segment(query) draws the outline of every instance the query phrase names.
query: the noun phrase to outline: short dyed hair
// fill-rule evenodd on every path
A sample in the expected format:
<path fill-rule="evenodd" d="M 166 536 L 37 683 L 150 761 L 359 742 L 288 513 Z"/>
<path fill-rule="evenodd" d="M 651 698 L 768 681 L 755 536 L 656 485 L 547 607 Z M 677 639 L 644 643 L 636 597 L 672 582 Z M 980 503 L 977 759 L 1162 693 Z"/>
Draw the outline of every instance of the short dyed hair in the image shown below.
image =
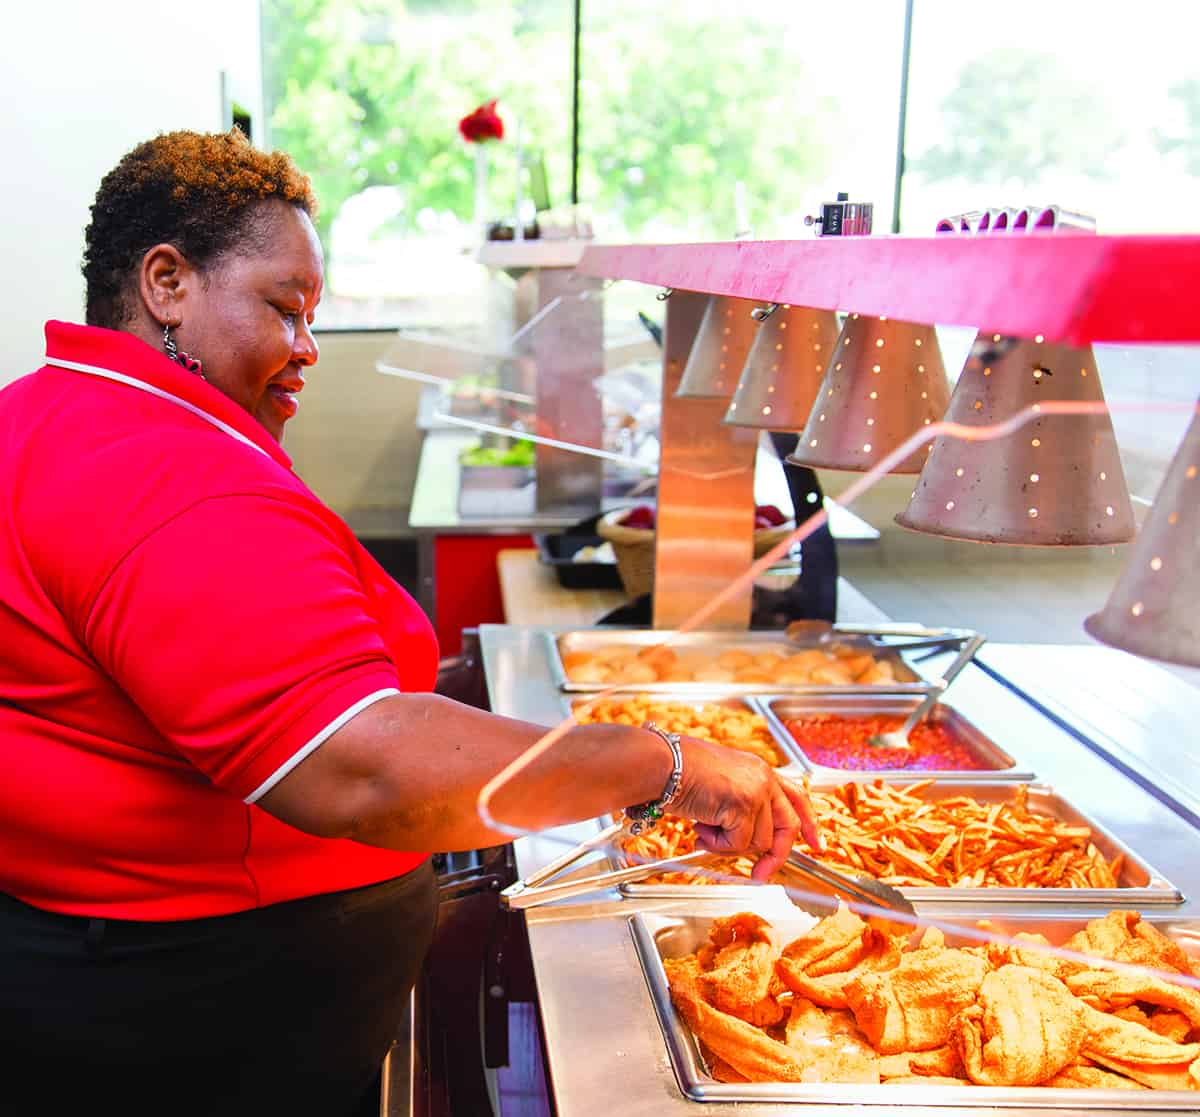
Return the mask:
<path fill-rule="evenodd" d="M 133 281 L 145 253 L 157 243 L 171 243 L 200 271 L 211 266 L 236 246 L 253 250 L 261 243 L 260 203 L 277 198 L 315 216 L 316 204 L 310 181 L 284 152 L 265 153 L 253 147 L 244 134 L 234 128 L 226 133 L 169 132 L 140 144 L 125 155 L 101 181 L 86 230 L 83 269 L 86 285 L 86 323 L 117 329 L 133 317 Z"/>

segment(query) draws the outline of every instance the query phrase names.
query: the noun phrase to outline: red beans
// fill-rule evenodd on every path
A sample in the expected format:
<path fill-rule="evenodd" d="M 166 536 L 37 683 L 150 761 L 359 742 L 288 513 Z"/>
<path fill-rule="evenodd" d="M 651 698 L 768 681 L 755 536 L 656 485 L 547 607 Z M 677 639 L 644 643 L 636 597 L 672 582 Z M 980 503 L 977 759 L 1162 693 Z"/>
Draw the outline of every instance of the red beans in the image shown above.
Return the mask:
<path fill-rule="evenodd" d="M 872 771 L 876 770 L 965 771 L 991 769 L 991 765 L 940 723 L 928 721 L 918 724 L 910 734 L 908 750 L 872 746 L 868 743 L 872 735 L 900 728 L 904 719 L 898 716 L 877 716 L 850 718 L 833 715 L 814 715 L 787 720 L 786 727 L 804 753 L 816 765 L 847 770 Z"/>

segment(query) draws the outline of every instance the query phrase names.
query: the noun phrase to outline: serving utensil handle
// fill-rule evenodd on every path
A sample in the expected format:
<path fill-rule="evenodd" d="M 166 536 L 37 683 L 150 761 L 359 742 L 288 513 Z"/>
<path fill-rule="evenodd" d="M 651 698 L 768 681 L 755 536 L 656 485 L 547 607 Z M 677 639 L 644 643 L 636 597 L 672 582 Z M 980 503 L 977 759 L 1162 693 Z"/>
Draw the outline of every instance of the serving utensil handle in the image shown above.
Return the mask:
<path fill-rule="evenodd" d="M 522 881 L 510 886 L 501 892 L 502 901 L 508 908 L 523 909 L 589 892 L 606 889 L 620 884 L 637 880 L 659 871 L 673 868 L 709 855 L 709 850 L 695 850 L 690 853 L 566 881 L 558 884 L 549 884 L 531 887 Z"/>
<path fill-rule="evenodd" d="M 624 822 L 617 822 L 604 829 L 594 836 L 578 844 L 544 866 L 527 876 L 520 882 L 526 887 L 534 887 L 556 875 L 577 861 L 587 853 L 611 842 L 623 830 Z"/>
<path fill-rule="evenodd" d="M 973 658 L 986 641 L 986 637 L 977 633 L 964 643 L 958 654 L 930 691 L 910 713 L 898 731 L 898 735 L 906 739 L 911 731 L 927 714 L 957 676 Z"/>

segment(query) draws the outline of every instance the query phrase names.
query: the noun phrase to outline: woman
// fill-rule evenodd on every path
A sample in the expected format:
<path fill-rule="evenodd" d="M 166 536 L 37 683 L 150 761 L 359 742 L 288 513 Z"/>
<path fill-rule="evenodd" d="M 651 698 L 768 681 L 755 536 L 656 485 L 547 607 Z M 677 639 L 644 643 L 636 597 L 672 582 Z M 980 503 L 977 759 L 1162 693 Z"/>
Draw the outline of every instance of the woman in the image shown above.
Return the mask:
<path fill-rule="evenodd" d="M 284 155 L 257 152 L 239 135 L 163 134 L 131 151 L 100 184 L 85 242 L 87 325 L 47 324 L 47 365 L 0 392 L 0 757 L 0 1009 L 11 1026 L 1 1056 L 6 1096 L 28 1086 L 52 1103 L 76 1086 L 88 1101 L 201 1112 L 348 1113 L 373 1081 L 432 933 L 436 897 L 426 850 L 472 849 L 508 840 L 481 820 L 476 804 L 482 785 L 541 738 L 544 730 L 433 696 L 438 651 L 426 617 L 292 472 L 280 442 L 318 350 L 311 329 L 324 278 L 309 183 Z M 696 819 L 713 849 L 756 849 L 761 877 L 781 862 L 801 825 L 810 844 L 817 838 L 803 795 L 751 757 L 638 727 L 576 727 L 493 799 L 493 818 L 534 829 L 661 799 L 670 779 L 679 784 L 672 810 Z"/>

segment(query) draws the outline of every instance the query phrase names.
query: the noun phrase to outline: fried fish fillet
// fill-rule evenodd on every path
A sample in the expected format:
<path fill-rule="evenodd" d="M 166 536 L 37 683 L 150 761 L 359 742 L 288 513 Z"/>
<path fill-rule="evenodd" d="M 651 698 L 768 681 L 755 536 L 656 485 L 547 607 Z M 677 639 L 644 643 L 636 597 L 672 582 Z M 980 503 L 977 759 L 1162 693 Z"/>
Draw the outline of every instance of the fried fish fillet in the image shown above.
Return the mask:
<path fill-rule="evenodd" d="M 1062 958 L 1043 935 L 1018 932 L 1008 941 L 989 942 L 986 947 L 986 955 L 993 968 L 998 969 L 1008 963 L 1042 970 L 1060 978 L 1079 969 L 1079 964 Z"/>
<path fill-rule="evenodd" d="M 1185 1044 L 1195 1031 L 1195 1026 L 1192 1021 L 1180 1013 L 1170 1009 L 1160 1009 L 1149 1015 L 1147 1026 L 1156 1033 L 1181 1044 Z"/>
<path fill-rule="evenodd" d="M 739 913 L 727 918 L 715 920 L 710 930 L 709 942 L 699 953 L 701 971 L 696 980 L 704 999 L 719 1011 L 728 1013 L 758 1027 L 769 1027 L 783 1020 L 784 1010 L 770 992 L 780 947 L 775 929 L 762 917 L 749 913 Z"/>
<path fill-rule="evenodd" d="M 1103 1012 L 1129 1007 L 1137 1003 L 1156 1005 L 1183 1015 L 1193 1028 L 1200 1027 L 1200 991 L 1166 981 L 1148 974 L 1102 970 L 1085 970 L 1066 976 L 1065 983 L 1072 993 Z"/>
<path fill-rule="evenodd" d="M 1158 1008 L 1149 1013 L 1139 1005 L 1133 1004 L 1125 1007 L 1110 1010 L 1110 1014 L 1121 1019 L 1141 1024 L 1157 1034 L 1181 1044 L 1186 1043 L 1193 1030 L 1193 1026 L 1186 1016 L 1173 1010 Z"/>
<path fill-rule="evenodd" d="M 668 981 L 669 987 L 673 996 L 677 994 L 692 999 L 704 999 L 699 987 L 699 979 L 702 972 L 698 956 L 693 954 L 678 958 L 663 958 L 662 962 Z"/>
<path fill-rule="evenodd" d="M 1089 1063 L 1077 1063 L 1065 1068 L 1053 1077 L 1047 1080 L 1042 1084 L 1048 1087 L 1083 1089 L 1111 1089 L 1144 1090 L 1146 1087 L 1123 1076 Z"/>
<path fill-rule="evenodd" d="M 1144 920 L 1137 911 L 1112 911 L 1102 918 L 1090 921 L 1083 930 L 1070 938 L 1064 945 L 1065 949 L 1080 953 L 1155 970 L 1168 970 L 1187 975 L 1193 975 L 1191 962 L 1181 947 Z M 1085 964 L 1064 961 L 1065 966 L 1073 970 L 1088 969 Z"/>
<path fill-rule="evenodd" d="M 714 1056 L 749 1082 L 803 1082 L 807 1063 L 801 1052 L 775 1040 L 759 1029 L 736 1017 L 715 1009 L 683 984 L 671 987 L 672 1001 L 700 1043 Z"/>
<path fill-rule="evenodd" d="M 1087 1035 L 1084 1007 L 1058 979 L 1038 969 L 1008 964 L 986 975 L 979 989 L 978 1002 L 962 1011 L 953 1024 L 954 1039 L 969 1078 L 981 1086 L 1031 1086 L 1040 1084 L 1075 1062 Z"/>
<path fill-rule="evenodd" d="M 844 903 L 839 903 L 835 913 L 819 921 L 808 933 L 787 944 L 781 953 L 797 972 L 809 972 L 815 966 L 834 958 L 851 958 L 843 965 L 839 965 L 838 969 L 847 970 L 854 966 L 856 950 L 861 954 L 863 933 L 868 925 Z M 835 972 L 827 967 L 820 972 Z"/>
<path fill-rule="evenodd" d="M 891 969 L 899 962 L 900 940 L 872 927 L 842 903 L 834 914 L 822 920 L 808 933 L 785 946 L 776 965 L 777 974 L 785 985 L 795 993 L 827 1008 L 844 1009 L 846 1004 L 843 988 L 849 980 L 861 973 Z"/>
<path fill-rule="evenodd" d="M 1082 1002 L 1076 1002 L 1082 1005 L 1087 1033 L 1080 1051 L 1089 1059 L 1153 1089 L 1188 1090 L 1200 1089 L 1196 1068 L 1200 1068 L 1200 1043 L 1181 1044 L 1158 1034 L 1141 1024 L 1101 1012 Z"/>
<path fill-rule="evenodd" d="M 957 1049 L 952 1043 L 923 1052 L 905 1052 L 879 1057 L 878 1064 L 881 1079 L 919 1076 L 924 1077 L 965 1078 L 965 1071 Z"/>
<path fill-rule="evenodd" d="M 877 1057 L 857 1028 L 851 1015 L 843 1011 L 824 1011 L 804 997 L 794 996 L 785 1030 L 787 1045 L 803 1053 L 808 1063 L 804 1081 L 878 1084 L 880 1080 Z"/>
<path fill-rule="evenodd" d="M 983 959 L 956 949 L 926 949 L 900 955 L 897 967 L 878 973 L 860 973 L 845 985 L 843 994 L 861 1029 L 878 1052 L 885 1055 L 908 1051 L 923 1051 L 943 1046 L 949 1039 L 951 1021 L 958 1012 L 973 1003 L 988 967 Z"/>
<path fill-rule="evenodd" d="M 865 924 L 862 933 L 862 950 L 852 968 L 843 971 L 827 972 L 815 977 L 798 968 L 791 958 L 787 958 L 787 947 L 775 966 L 784 985 L 796 994 L 807 998 L 817 1004 L 830 1009 L 846 1009 L 848 1005 L 845 991 L 849 983 L 862 975 L 895 969 L 902 957 L 897 939 Z"/>
<path fill-rule="evenodd" d="M 744 1083 L 749 1081 L 723 1060 L 706 1052 L 706 1058 L 711 1076 L 719 1082 L 735 1084 Z"/>

